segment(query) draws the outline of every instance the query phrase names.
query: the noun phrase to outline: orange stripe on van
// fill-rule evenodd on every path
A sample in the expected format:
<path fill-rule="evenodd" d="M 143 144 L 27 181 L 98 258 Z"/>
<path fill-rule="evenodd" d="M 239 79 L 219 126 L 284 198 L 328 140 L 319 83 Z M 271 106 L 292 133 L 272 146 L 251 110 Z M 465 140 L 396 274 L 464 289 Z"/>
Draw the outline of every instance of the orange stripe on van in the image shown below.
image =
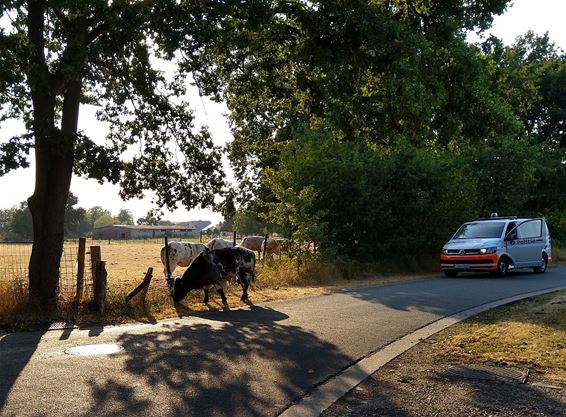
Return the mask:
<path fill-rule="evenodd" d="M 497 263 L 498 259 L 499 259 L 498 255 L 494 253 L 495 254 L 477 255 L 451 255 L 441 254 L 440 259 L 442 261 L 448 262 L 453 261 L 478 260 L 484 260 L 488 263 Z"/>

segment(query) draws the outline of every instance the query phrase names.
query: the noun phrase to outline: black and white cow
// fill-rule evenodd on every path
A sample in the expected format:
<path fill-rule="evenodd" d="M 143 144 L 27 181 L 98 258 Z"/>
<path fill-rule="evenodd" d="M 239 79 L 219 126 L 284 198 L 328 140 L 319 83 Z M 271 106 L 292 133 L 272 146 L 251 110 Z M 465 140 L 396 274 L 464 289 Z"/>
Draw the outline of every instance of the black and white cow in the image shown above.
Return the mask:
<path fill-rule="evenodd" d="M 244 301 L 248 300 L 248 290 L 250 283 L 255 277 L 255 256 L 254 252 L 245 248 L 237 247 L 225 248 L 203 253 L 194 259 L 181 278 L 176 278 L 172 294 L 174 303 L 183 299 L 189 291 L 202 288 L 205 292 L 204 303 L 208 303 L 209 295 L 209 289 L 214 286 L 221 296 L 223 305 L 227 305 L 227 302 L 224 290 L 226 285 L 235 277 L 237 282 L 242 286 L 243 292 L 240 300 Z"/>
<path fill-rule="evenodd" d="M 177 266 L 185 267 L 190 265 L 193 260 L 201 253 L 208 250 L 204 244 L 183 242 L 171 242 L 168 244 L 169 266 L 169 271 L 172 275 Z M 168 278 L 166 249 L 164 245 L 160 254 L 162 263 L 164 266 L 164 272 L 165 278 Z"/>

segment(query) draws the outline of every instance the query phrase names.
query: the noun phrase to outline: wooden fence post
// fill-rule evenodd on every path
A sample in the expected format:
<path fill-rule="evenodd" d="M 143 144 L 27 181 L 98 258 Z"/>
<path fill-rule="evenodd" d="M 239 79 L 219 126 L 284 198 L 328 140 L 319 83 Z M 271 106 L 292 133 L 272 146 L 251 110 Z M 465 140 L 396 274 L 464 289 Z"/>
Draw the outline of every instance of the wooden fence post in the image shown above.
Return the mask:
<path fill-rule="evenodd" d="M 142 291 L 141 301 L 145 304 L 146 295 L 152 278 L 153 268 L 149 267 L 141 284 L 126 296 L 125 301 L 127 303 L 140 292 Z"/>
<path fill-rule="evenodd" d="M 169 283 L 171 279 L 171 271 L 169 257 L 169 253 L 168 238 L 169 237 L 165 236 L 165 248 L 166 262 L 167 282 Z"/>
<path fill-rule="evenodd" d="M 262 261 L 264 261 L 265 260 L 267 244 L 268 236 L 270 235 L 266 234 L 264 240 L 263 244 L 263 248 Z"/>
<path fill-rule="evenodd" d="M 93 295 L 96 309 L 101 313 L 104 313 L 107 281 L 107 273 L 105 269 L 105 263 L 101 259 L 101 250 L 100 246 L 91 246 L 90 248 L 93 283 Z"/>
<path fill-rule="evenodd" d="M 85 260 L 86 242 L 86 238 L 82 237 L 79 240 L 77 258 L 77 280 L 76 295 L 75 299 L 76 303 L 81 303 L 84 289 L 84 280 Z"/>
<path fill-rule="evenodd" d="M 235 230 L 233 233 L 233 246 L 236 246 L 237 233 Z"/>
<path fill-rule="evenodd" d="M 97 261 L 95 269 L 94 291 L 94 295 L 95 307 L 99 313 L 104 314 L 107 285 L 107 272 L 105 268 L 105 261 Z"/>
<path fill-rule="evenodd" d="M 100 261 L 101 261 L 101 250 L 100 246 L 92 246 L 90 247 L 91 261 L 91 268 L 93 279 L 94 281 L 96 267 L 96 263 Z"/>

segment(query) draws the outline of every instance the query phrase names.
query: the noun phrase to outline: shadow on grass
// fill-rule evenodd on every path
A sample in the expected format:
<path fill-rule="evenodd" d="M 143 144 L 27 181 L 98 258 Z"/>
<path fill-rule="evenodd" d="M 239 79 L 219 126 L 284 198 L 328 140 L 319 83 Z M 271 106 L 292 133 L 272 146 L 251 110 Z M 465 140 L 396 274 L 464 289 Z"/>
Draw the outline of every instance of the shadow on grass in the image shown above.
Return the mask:
<path fill-rule="evenodd" d="M 566 395 L 555 390 L 544 390 L 527 384 L 509 383 L 472 379 L 454 378 L 443 373 L 423 379 L 409 377 L 405 380 L 395 380 L 387 375 L 387 370 L 383 370 L 384 376 L 380 377 L 376 374 L 365 381 L 357 388 L 352 390 L 321 414 L 321 417 L 364 417 L 369 416 L 392 417 L 425 417 L 442 416 L 449 417 L 474 416 L 530 416 L 563 417 L 566 406 Z"/>
<path fill-rule="evenodd" d="M 543 389 L 528 384 L 510 383 L 477 379 L 466 379 L 454 378 L 448 375 L 442 374 L 436 380 L 450 384 L 457 383 L 465 388 L 467 395 L 465 401 L 470 410 L 480 409 L 487 415 L 506 415 L 513 416 L 517 415 L 530 416 L 564 417 L 566 408 L 566 395 L 563 390 Z"/>

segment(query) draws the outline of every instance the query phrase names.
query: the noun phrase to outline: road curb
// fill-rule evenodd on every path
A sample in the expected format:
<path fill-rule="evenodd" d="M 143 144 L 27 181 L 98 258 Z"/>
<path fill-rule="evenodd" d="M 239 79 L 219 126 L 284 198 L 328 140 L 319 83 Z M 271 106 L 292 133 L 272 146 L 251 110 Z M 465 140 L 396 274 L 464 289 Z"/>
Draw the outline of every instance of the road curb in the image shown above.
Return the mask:
<path fill-rule="evenodd" d="M 291 406 L 281 413 L 278 417 L 317 417 L 340 398 L 368 377 L 388 363 L 423 340 L 454 324 L 490 309 L 524 299 L 560 290 L 566 289 L 566 285 L 522 294 L 498 300 L 456 313 L 452 315 L 438 320 L 415 331 L 385 346 L 379 350 L 363 358 L 338 374 L 320 385 L 297 403 Z"/>

